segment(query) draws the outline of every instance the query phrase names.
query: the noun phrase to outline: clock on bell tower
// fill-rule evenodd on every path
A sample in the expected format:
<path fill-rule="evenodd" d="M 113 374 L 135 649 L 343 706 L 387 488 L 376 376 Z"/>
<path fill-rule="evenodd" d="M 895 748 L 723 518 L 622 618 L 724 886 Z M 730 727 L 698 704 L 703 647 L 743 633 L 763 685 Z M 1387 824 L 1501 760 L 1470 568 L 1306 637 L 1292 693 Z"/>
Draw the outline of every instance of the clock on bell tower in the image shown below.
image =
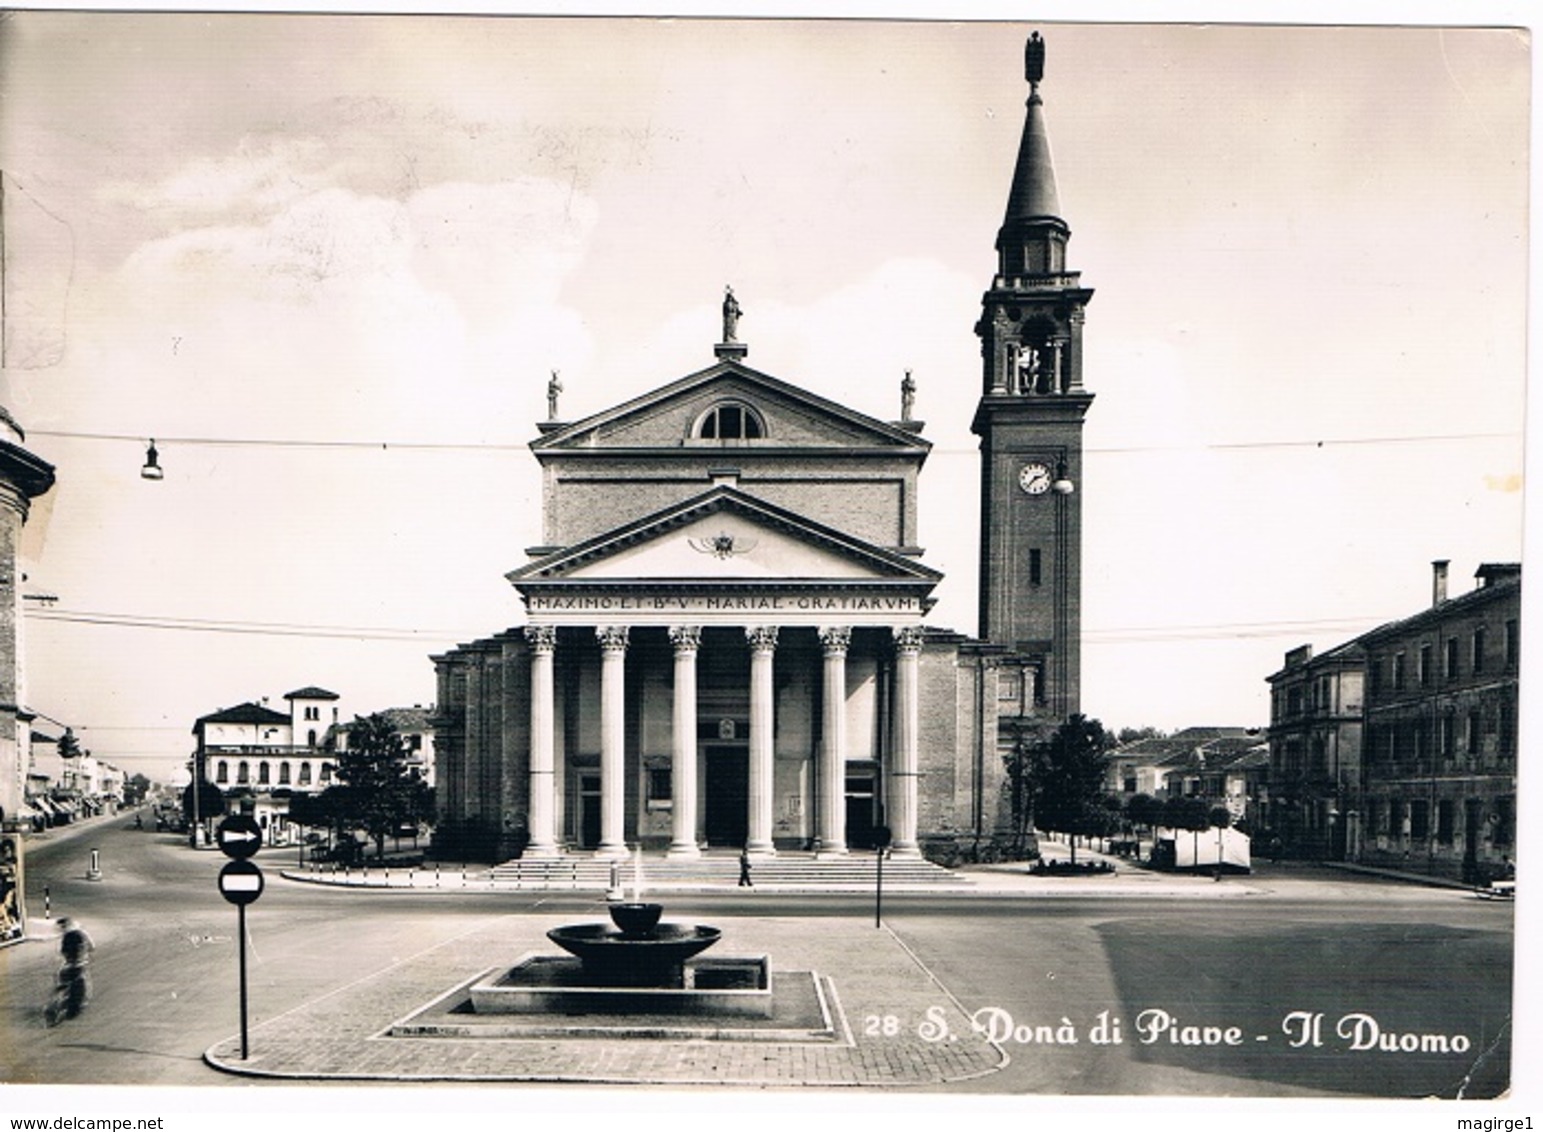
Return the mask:
<path fill-rule="evenodd" d="M 1083 311 L 1093 294 L 1064 263 L 1070 229 L 1062 218 L 1039 88 L 1044 72 L 1045 44 L 1036 31 L 1026 43 L 1027 111 L 1005 217 L 995 242 L 999 261 L 976 328 L 982 347 L 982 393 L 971 427 L 980 439 L 981 468 L 980 638 L 1008 648 L 1009 662 L 1025 672 L 1022 715 L 1038 714 L 1061 719 L 1080 711 L 1081 478 L 1083 421 L 1094 397 L 1082 385 Z"/>

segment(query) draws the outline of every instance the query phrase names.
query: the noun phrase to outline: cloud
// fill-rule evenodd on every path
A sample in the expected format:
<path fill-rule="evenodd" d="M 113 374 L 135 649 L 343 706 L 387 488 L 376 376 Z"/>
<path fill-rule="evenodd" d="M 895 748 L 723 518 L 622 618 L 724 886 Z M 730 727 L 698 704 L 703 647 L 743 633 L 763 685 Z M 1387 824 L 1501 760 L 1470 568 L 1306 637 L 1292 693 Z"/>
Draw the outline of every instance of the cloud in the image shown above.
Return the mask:
<path fill-rule="evenodd" d="M 100 193 L 102 199 L 149 211 L 198 218 L 225 215 L 245 216 L 254 210 L 271 211 L 335 183 L 335 171 L 328 167 L 328 146 L 317 137 L 264 140 L 243 137 L 235 152 L 219 157 L 203 157 L 190 161 L 159 182 L 146 184 L 118 181 L 104 185 Z"/>

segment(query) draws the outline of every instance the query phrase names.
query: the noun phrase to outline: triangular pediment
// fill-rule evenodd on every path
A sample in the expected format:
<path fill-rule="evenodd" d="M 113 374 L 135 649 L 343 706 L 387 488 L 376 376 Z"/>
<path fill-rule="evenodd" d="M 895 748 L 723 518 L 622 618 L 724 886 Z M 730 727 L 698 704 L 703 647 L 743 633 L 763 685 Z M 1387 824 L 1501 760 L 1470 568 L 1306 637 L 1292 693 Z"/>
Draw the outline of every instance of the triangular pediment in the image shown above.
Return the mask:
<path fill-rule="evenodd" d="M 754 450 L 840 448 L 890 449 L 923 453 L 931 446 L 911 429 L 872 418 L 730 359 L 579 421 L 547 427 L 546 434 L 530 445 L 538 456 L 572 450 L 591 452 L 600 449 L 644 450 L 724 447 L 718 440 L 698 437 L 700 420 L 717 404 L 745 405 L 760 418 L 760 436 L 734 442 L 734 447 Z"/>
<path fill-rule="evenodd" d="M 866 543 L 723 485 L 685 502 L 579 544 L 545 556 L 507 575 L 519 588 L 534 582 L 587 582 L 617 584 L 626 582 L 689 581 L 694 584 L 828 581 L 840 583 L 916 583 L 929 590 L 942 574 L 905 557 Z"/>

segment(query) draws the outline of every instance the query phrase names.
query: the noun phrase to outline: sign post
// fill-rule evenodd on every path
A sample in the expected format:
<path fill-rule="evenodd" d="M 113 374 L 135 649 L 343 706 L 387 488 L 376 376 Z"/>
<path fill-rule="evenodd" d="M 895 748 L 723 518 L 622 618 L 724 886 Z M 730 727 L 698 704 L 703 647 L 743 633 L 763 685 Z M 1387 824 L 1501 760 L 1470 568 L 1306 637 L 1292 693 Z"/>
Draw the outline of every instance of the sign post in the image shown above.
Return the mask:
<path fill-rule="evenodd" d="M 876 850 L 876 882 L 875 927 L 881 928 L 883 868 L 883 862 L 890 846 L 892 837 L 890 829 L 886 824 L 875 828 L 874 835 Z"/>
<path fill-rule="evenodd" d="M 253 856 L 262 845 L 262 829 L 255 820 L 245 815 L 232 815 L 221 822 L 216 831 L 216 840 L 221 850 L 232 858 L 219 873 L 218 888 L 225 900 L 238 907 L 238 949 L 241 1058 L 246 1061 L 249 1052 L 246 944 L 246 906 L 261 897 L 265 882 L 261 870 L 247 858 Z"/>

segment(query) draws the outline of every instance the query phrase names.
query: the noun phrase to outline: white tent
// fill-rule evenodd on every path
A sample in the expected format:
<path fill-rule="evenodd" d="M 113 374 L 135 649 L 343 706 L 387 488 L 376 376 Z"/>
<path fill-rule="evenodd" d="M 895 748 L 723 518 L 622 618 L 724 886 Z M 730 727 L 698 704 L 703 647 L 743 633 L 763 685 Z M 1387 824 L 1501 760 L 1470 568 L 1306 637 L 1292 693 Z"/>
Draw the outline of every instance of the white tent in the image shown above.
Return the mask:
<path fill-rule="evenodd" d="M 1219 861 L 1224 870 L 1251 872 L 1250 841 L 1249 836 L 1234 828 L 1219 829 L 1213 828 L 1197 832 L 1159 827 L 1156 833 L 1156 839 L 1160 847 L 1156 855 L 1160 858 L 1166 856 L 1161 849 L 1162 843 L 1167 842 L 1172 846 L 1172 868 L 1184 870 L 1205 870 L 1215 868 Z"/>

